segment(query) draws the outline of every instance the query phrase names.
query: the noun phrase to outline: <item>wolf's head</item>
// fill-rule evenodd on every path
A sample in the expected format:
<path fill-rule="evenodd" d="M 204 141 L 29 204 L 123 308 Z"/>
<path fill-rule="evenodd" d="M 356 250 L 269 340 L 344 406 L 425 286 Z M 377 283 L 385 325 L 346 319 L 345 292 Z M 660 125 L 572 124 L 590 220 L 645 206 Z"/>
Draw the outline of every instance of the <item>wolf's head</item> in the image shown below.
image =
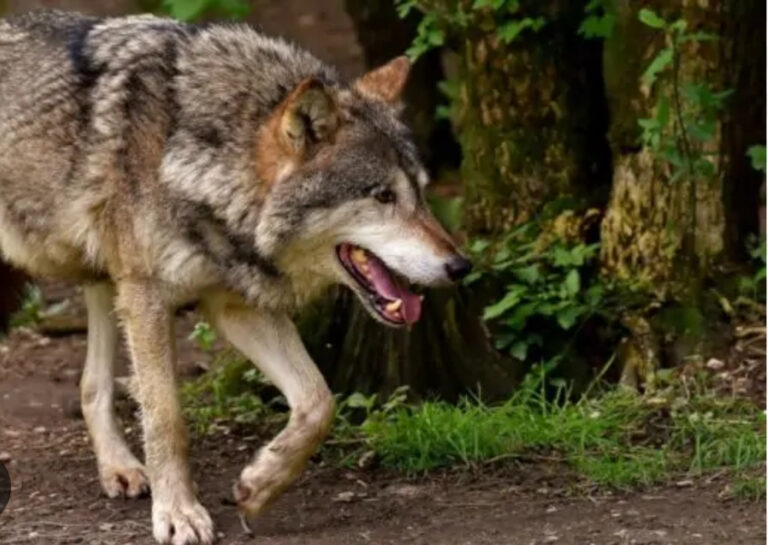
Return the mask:
<path fill-rule="evenodd" d="M 375 318 L 391 326 L 411 324 L 420 317 L 421 299 L 408 289 L 408 284 L 437 285 L 461 279 L 472 267 L 427 208 L 424 195 L 428 177 L 419 160 L 408 129 L 398 118 L 401 94 L 409 67 L 407 59 L 398 58 L 358 79 L 350 88 L 308 79 L 299 84 L 275 110 L 259 135 L 256 151 L 262 182 L 270 185 L 257 236 L 281 269 L 293 277 L 295 282 L 312 282 L 309 275 L 349 286 Z"/>

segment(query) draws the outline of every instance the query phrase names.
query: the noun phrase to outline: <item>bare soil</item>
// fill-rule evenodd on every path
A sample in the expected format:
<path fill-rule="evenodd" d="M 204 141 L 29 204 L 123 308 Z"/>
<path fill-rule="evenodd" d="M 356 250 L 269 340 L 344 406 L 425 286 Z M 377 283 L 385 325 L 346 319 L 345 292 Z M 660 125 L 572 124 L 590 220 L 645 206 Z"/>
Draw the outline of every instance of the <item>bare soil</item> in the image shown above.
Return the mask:
<path fill-rule="evenodd" d="M 192 463 L 203 503 L 212 511 L 222 543 L 292 545 L 396 544 L 529 545 L 550 543 L 575 545 L 674 544 L 765 544 L 765 502 L 725 499 L 726 479 L 713 478 L 630 493 L 609 493 L 575 485 L 563 468 L 531 463 L 476 472 L 460 471 L 414 480 L 375 469 L 350 471 L 313 462 L 306 475 L 254 524 L 254 537 L 242 531 L 231 498 L 231 486 L 240 470 L 265 437 L 237 436 L 233 433 L 192 440 Z M 83 332 L 50 338 L 30 330 L 15 330 L 0 346 L 0 459 L 5 459 L 12 478 L 12 499 L 0 518 L 0 544 L 151 544 L 150 499 L 110 500 L 100 496 L 94 459 L 79 410 L 78 382 L 86 345 Z M 179 319 L 178 340 L 181 376 L 193 375 L 205 358 L 186 337 L 196 317 L 190 314 Z M 128 438 L 137 452 L 141 452 L 134 405 L 123 399 L 118 404 Z M 46 290 L 48 302 L 71 296 L 71 291 L 49 286 Z M 125 374 L 126 362 L 123 353 L 120 366 Z M 70 307 L 75 314 L 82 312 L 76 304 Z"/>

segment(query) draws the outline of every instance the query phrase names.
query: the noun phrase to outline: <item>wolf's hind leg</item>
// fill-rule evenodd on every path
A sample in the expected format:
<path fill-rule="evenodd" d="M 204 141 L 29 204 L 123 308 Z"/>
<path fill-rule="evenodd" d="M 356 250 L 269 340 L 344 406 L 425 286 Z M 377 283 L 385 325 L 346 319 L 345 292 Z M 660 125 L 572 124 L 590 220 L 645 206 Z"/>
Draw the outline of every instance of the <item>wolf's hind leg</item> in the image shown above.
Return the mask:
<path fill-rule="evenodd" d="M 114 411 L 114 366 L 118 331 L 114 308 L 114 290 L 111 284 L 106 282 L 85 286 L 84 292 L 88 316 L 88 336 L 87 355 L 81 382 L 81 399 L 82 411 L 95 450 L 101 483 L 104 491 L 109 497 L 137 497 L 149 491 L 149 485 L 143 466 L 131 452 L 122 435 Z"/>
<path fill-rule="evenodd" d="M 258 452 L 252 462 L 243 469 L 234 491 L 241 512 L 249 516 L 257 514 L 286 487 L 298 477 L 308 460 L 328 433 L 334 414 L 334 400 L 321 374 L 307 353 L 294 325 L 287 316 L 243 307 L 213 304 L 207 308 L 211 320 L 229 341 L 255 363 L 284 394 L 291 408 L 290 420 L 284 430 Z"/>

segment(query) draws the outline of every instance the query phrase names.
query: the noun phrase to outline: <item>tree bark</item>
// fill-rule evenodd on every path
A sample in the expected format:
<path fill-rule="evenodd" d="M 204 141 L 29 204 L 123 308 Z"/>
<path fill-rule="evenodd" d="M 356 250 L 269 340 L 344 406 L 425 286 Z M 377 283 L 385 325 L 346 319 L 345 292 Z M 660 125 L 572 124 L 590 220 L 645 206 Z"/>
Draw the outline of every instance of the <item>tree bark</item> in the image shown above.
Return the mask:
<path fill-rule="evenodd" d="M 600 70 L 599 45 L 585 40 L 576 33 L 585 8 L 582 2 L 528 2 L 521 15 L 538 14 L 544 17 L 545 25 L 539 32 L 525 31 L 510 44 L 501 44 L 492 18 L 474 27 L 491 28 L 491 32 L 471 33 L 461 37 L 460 93 L 457 128 L 464 155 L 462 174 L 467 196 L 466 227 L 473 233 L 498 233 L 532 218 L 546 202 L 567 197 L 589 200 L 610 182 L 609 151 L 604 138 L 607 122 Z"/>
<path fill-rule="evenodd" d="M 727 38 L 720 43 L 725 87 L 735 91 L 728 108 L 726 122 L 723 132 L 723 153 L 728 159 L 724 166 L 724 196 L 726 220 L 726 247 L 731 258 L 744 259 L 745 241 L 748 235 L 765 235 L 765 176 L 753 169 L 745 152 L 750 146 L 760 144 L 765 145 L 766 131 L 766 34 L 765 30 L 766 12 L 766 2 L 762 0 L 726 0 L 725 5 L 725 15 L 722 27 L 722 35 Z"/>
<path fill-rule="evenodd" d="M 722 123 L 718 122 L 714 139 L 702 144 L 690 143 L 694 152 L 711 154 L 717 173 L 707 181 L 695 176 L 685 176 L 675 182 L 673 172 L 667 160 L 642 145 L 638 120 L 655 116 L 654 106 L 660 92 L 671 97 L 671 123 L 681 125 L 676 117 L 675 90 L 670 78 L 660 79 L 651 90 L 641 82 L 641 76 L 654 57 L 666 44 L 661 31 L 647 27 L 638 20 L 638 11 L 645 6 L 653 8 L 669 21 L 684 17 L 690 28 L 718 33 L 722 14 L 722 2 L 636 2 L 628 0 L 613 0 L 610 4 L 616 23 L 613 33 L 605 42 L 604 59 L 604 74 L 611 119 L 609 138 L 613 155 L 613 180 L 611 194 L 602 226 L 601 256 L 604 273 L 611 277 L 635 283 L 653 291 L 662 300 L 673 294 L 696 289 L 701 272 L 712 266 L 721 255 L 724 248 L 725 214 L 722 197 L 725 168 L 720 154 Z M 680 81 L 707 82 L 722 91 L 721 59 L 717 41 L 687 43 L 680 52 Z"/>

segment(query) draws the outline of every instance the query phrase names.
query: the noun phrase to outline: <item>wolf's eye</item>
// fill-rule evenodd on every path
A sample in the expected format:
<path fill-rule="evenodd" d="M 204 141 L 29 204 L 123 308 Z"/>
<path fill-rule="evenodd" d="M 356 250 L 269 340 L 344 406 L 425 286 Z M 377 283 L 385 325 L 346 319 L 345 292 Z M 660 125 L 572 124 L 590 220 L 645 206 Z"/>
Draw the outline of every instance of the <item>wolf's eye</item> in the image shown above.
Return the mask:
<path fill-rule="evenodd" d="M 385 188 L 381 188 L 376 190 L 373 195 L 375 199 L 381 203 L 385 204 L 394 203 L 396 199 L 395 193 L 390 189 Z"/>

